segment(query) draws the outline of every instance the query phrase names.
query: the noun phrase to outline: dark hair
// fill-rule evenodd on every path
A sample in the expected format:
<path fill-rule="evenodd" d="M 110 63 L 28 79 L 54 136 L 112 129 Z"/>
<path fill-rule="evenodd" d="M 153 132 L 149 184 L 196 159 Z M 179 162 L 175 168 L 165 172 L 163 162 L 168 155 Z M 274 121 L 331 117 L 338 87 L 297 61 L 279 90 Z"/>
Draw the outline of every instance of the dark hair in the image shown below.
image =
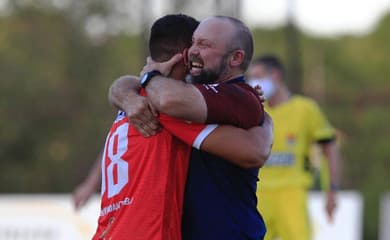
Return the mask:
<path fill-rule="evenodd" d="M 266 71 L 270 71 L 277 70 L 284 76 L 285 74 L 285 68 L 282 63 L 277 56 L 270 54 L 265 54 L 267 55 L 263 55 L 255 59 L 252 63 L 252 64 L 257 65 L 255 64 L 260 64 L 264 66 Z"/>
<path fill-rule="evenodd" d="M 245 56 L 243 61 L 240 66 L 240 70 L 246 71 L 252 59 L 253 55 L 254 47 L 254 43 L 251 31 L 249 29 L 243 22 L 235 18 L 228 16 L 216 16 L 216 18 L 228 20 L 234 27 L 235 28 L 235 32 L 232 38 L 230 43 L 228 43 L 229 49 L 227 49 L 228 51 L 233 50 L 241 49 L 245 52 Z"/>
<path fill-rule="evenodd" d="M 193 33 L 199 24 L 200 22 L 191 17 L 183 14 L 171 14 L 163 17 L 155 21 L 151 29 L 149 43 L 149 47 L 150 55 L 154 61 L 165 61 L 167 60 L 176 54 L 191 46 L 192 38 Z"/>

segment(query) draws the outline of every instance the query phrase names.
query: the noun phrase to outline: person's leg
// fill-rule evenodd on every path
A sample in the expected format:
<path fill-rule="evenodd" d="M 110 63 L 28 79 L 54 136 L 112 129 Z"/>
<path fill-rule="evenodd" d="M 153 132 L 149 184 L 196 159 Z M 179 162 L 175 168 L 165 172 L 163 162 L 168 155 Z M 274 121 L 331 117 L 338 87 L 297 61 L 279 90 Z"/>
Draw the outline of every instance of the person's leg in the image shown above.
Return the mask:
<path fill-rule="evenodd" d="M 257 204 L 258 209 L 264 220 L 266 227 L 266 234 L 264 240 L 270 240 L 274 239 L 275 235 L 275 230 L 274 219 L 275 211 L 278 207 L 276 203 L 275 205 L 276 200 L 275 197 L 277 197 L 274 193 L 274 191 L 269 191 L 262 189 L 257 193 L 258 202 L 258 206 Z"/>
<path fill-rule="evenodd" d="M 307 204 L 307 193 L 305 189 L 299 188 L 288 188 L 280 192 L 280 198 L 284 199 L 284 203 L 279 205 L 278 212 L 277 226 L 281 240 L 310 240 L 310 224 L 308 211 Z"/>

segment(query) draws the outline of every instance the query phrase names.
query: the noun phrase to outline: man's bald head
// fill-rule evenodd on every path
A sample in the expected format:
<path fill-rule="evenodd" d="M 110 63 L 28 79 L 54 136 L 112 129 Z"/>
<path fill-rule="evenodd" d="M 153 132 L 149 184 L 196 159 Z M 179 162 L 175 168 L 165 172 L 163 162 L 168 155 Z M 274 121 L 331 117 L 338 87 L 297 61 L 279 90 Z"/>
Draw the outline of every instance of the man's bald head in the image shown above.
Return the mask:
<path fill-rule="evenodd" d="M 241 21 L 235 18 L 227 16 L 216 16 L 212 18 L 216 18 L 228 22 L 233 26 L 233 31 L 230 39 L 227 43 L 227 52 L 229 51 L 241 49 L 245 52 L 245 56 L 243 61 L 240 67 L 243 71 L 246 71 L 253 57 L 254 45 L 252 34 L 248 27 Z"/>

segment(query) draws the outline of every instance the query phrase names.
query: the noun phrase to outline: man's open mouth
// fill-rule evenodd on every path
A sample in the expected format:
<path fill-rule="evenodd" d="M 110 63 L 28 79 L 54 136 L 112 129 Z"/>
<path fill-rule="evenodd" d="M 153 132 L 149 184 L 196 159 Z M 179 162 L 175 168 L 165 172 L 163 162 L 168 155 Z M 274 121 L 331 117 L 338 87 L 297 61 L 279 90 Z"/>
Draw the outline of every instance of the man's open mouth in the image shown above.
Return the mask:
<path fill-rule="evenodd" d="M 191 68 L 201 68 L 199 69 L 203 68 L 203 64 L 202 64 L 198 62 L 191 62 L 191 66 L 190 64 Z"/>
<path fill-rule="evenodd" d="M 190 56 L 190 70 L 200 70 L 202 69 L 204 65 L 202 60 L 199 58 L 194 56 Z"/>

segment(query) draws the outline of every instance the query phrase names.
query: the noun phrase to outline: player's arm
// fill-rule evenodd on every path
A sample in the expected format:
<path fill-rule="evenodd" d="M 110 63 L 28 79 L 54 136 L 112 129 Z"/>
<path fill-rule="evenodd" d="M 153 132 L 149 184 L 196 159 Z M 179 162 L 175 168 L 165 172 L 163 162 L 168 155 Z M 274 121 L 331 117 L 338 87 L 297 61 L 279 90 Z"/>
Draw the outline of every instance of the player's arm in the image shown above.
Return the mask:
<path fill-rule="evenodd" d="M 267 159 L 271 149 L 273 138 L 272 129 L 273 127 L 271 118 L 267 116 L 262 127 L 255 127 L 248 130 L 226 125 L 221 126 L 215 125 L 193 124 L 161 114 L 160 119 L 162 125 L 175 136 L 184 142 L 194 147 L 208 152 L 218 156 L 239 166 L 245 168 L 261 167 Z"/>
<path fill-rule="evenodd" d="M 138 94 L 140 87 L 138 78 L 131 76 L 123 76 L 116 80 L 111 86 L 109 92 L 109 101 L 116 107 L 126 112 L 129 117 L 135 119 L 139 118 L 139 120 L 146 124 L 153 119 L 153 114 L 149 111 L 150 105 L 154 106 L 157 110 L 173 117 L 179 118 L 195 122 L 205 122 L 207 117 L 207 105 L 201 93 L 194 85 L 161 76 L 155 76 L 148 84 L 145 89 L 148 95 L 148 98 L 143 97 Z"/>
<path fill-rule="evenodd" d="M 213 123 L 226 124 L 238 126 L 245 128 L 256 126 L 263 120 L 263 111 L 262 104 L 256 92 L 248 86 L 246 90 L 234 84 L 213 84 L 209 85 L 203 84 L 189 84 L 183 81 L 178 81 L 161 76 L 155 76 L 150 80 L 145 89 L 153 105 L 160 111 L 170 116 L 199 123 Z M 150 57 L 142 72 L 154 70 L 158 70 L 166 76 L 171 70 L 174 65 L 181 59 L 181 54 L 177 54 L 169 60 L 165 62 L 153 62 Z"/>
<path fill-rule="evenodd" d="M 327 200 L 326 209 L 329 221 L 333 221 L 333 213 L 336 206 L 336 194 L 339 187 L 340 182 L 341 164 L 341 159 L 339 149 L 335 140 L 320 143 L 320 146 L 324 155 L 328 162 L 329 178 L 329 189 L 327 193 Z"/>
<path fill-rule="evenodd" d="M 207 107 L 206 102 L 199 89 L 192 84 L 189 84 L 184 82 L 161 76 L 155 76 L 145 88 L 148 96 L 153 105 L 161 112 L 173 117 L 183 119 L 194 122 L 201 123 L 206 122 L 207 116 Z"/>
<path fill-rule="evenodd" d="M 340 172 L 341 160 L 339 151 L 338 147 L 336 143 L 336 133 L 334 128 L 330 124 L 316 102 L 310 101 L 307 106 L 306 106 L 309 112 L 310 120 L 308 123 L 309 129 L 317 143 L 319 144 L 323 154 L 328 162 L 329 174 L 329 190 L 326 195 L 326 211 L 328 216 L 328 220 L 332 222 L 334 211 L 336 207 L 336 193 L 339 186 L 340 176 Z"/>
<path fill-rule="evenodd" d="M 116 108 L 120 110 L 126 111 L 125 107 L 128 105 L 132 105 L 132 103 L 136 98 L 141 97 L 139 94 L 140 86 L 138 77 L 129 75 L 124 75 L 115 80 L 113 84 L 110 86 L 108 94 L 108 99 L 111 104 Z"/>
<path fill-rule="evenodd" d="M 141 75 L 154 70 L 158 70 L 162 75 L 153 77 L 153 79 L 149 81 L 145 89 L 153 105 L 161 112 L 173 117 L 199 123 L 204 123 L 207 118 L 207 105 L 201 93 L 194 85 L 186 83 L 180 79 L 174 79 L 166 77 L 171 73 L 172 69 L 177 63 L 183 59 L 183 54 L 176 54 L 170 60 L 163 62 L 155 62 L 149 56 L 147 59 L 147 63 L 142 70 Z"/>
<path fill-rule="evenodd" d="M 273 142 L 273 124 L 271 118 L 266 114 L 263 125 L 246 130 L 228 125 L 223 125 L 218 127 L 206 137 L 200 147 L 201 150 L 217 155 L 243 168 L 249 168 L 262 167 L 270 154 Z"/>
<path fill-rule="evenodd" d="M 75 189 L 73 192 L 72 196 L 73 204 L 76 210 L 80 209 L 89 199 L 96 191 L 98 189 L 100 181 L 101 181 L 101 162 L 103 153 L 103 149 L 97 156 L 95 161 L 88 174 L 84 181 L 79 184 Z"/>
<path fill-rule="evenodd" d="M 140 88 L 139 81 L 138 77 L 127 75 L 121 77 L 114 81 L 109 90 L 108 97 L 110 103 L 115 107 L 123 111 L 127 114 L 129 120 L 134 126 L 143 136 L 147 137 L 156 134 L 160 127 L 160 125 L 157 119 L 157 112 L 148 98 L 139 94 Z"/>
<path fill-rule="evenodd" d="M 155 76 L 149 82 L 145 88 L 151 103 L 157 110 L 170 116 L 196 122 L 205 122 L 207 117 L 207 105 L 199 90 L 191 84 L 161 76 Z M 137 95 L 141 87 L 138 78 L 130 76 L 123 76 L 115 81 L 111 86 L 109 92 L 109 100 L 111 104 L 126 112 L 129 118 L 137 119 L 144 124 L 148 124 L 148 119 L 150 122 L 152 114 L 145 100 L 137 99 Z M 182 54 L 177 54 L 168 61 L 161 63 L 153 62 L 149 56 L 148 63 L 144 68 L 142 73 L 153 70 L 160 70 L 164 76 L 168 75 L 175 64 L 182 59 Z M 137 108 L 132 106 L 134 101 L 138 102 Z"/>
<path fill-rule="evenodd" d="M 341 161 L 340 152 L 335 140 L 324 143 L 320 143 L 320 148 L 321 146 L 322 151 L 328 162 L 329 171 L 330 191 L 335 190 L 339 187 L 340 179 L 341 165 Z"/>
<path fill-rule="evenodd" d="M 263 115 L 263 110 L 258 98 L 255 93 L 251 95 L 248 91 L 244 91 L 233 84 L 220 84 L 219 86 L 195 85 L 160 76 L 155 76 L 149 82 L 146 87 L 146 91 L 152 104 L 158 111 L 177 118 L 188 120 L 194 122 L 221 123 L 234 125 L 246 128 L 252 127 L 257 125 L 261 122 Z M 145 101 L 138 101 L 142 107 L 135 109 L 131 105 L 140 88 L 138 78 L 122 77 L 114 82 L 110 89 L 109 95 L 109 99 L 112 104 L 125 111 L 128 115 L 130 120 L 132 117 L 141 123 L 154 127 L 153 122 L 151 125 L 146 121 L 151 121 L 151 112 Z M 220 107 L 222 102 L 225 107 Z M 159 64 L 166 64 L 166 62 Z"/>
<path fill-rule="evenodd" d="M 109 95 L 109 99 L 112 104 L 126 112 L 130 120 L 134 119 L 138 124 L 142 123 L 148 126 L 152 129 L 156 127 L 155 116 L 152 111 L 153 105 L 158 111 L 173 117 L 199 123 L 215 123 L 228 124 L 247 128 L 259 125 L 263 117 L 263 109 L 260 101 L 256 94 L 245 90 L 234 84 L 219 84 L 218 86 L 200 85 L 195 85 L 172 79 L 160 76 L 156 76 L 152 78 L 146 88 L 149 100 L 138 95 L 139 87 L 138 79 L 133 77 L 125 76 L 115 81 L 110 88 Z"/>

